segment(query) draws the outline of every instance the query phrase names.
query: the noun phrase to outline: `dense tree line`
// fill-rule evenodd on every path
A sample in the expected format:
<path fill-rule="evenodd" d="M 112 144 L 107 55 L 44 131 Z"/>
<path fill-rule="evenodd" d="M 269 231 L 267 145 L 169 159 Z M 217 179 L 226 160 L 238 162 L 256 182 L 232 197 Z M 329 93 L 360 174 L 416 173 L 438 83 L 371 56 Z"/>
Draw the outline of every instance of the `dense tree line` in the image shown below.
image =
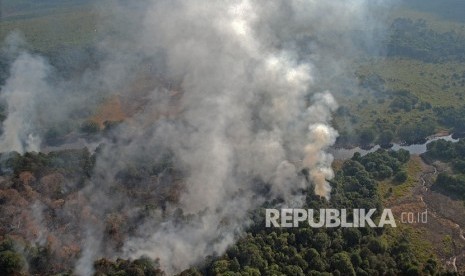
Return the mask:
<path fill-rule="evenodd" d="M 377 118 L 372 125 L 366 125 L 353 129 L 347 129 L 346 125 L 355 125 L 359 122 L 359 118 L 351 112 L 349 108 L 345 106 L 340 106 L 336 112 L 336 116 L 339 120 L 343 118 L 343 125 L 335 124 L 340 134 L 337 140 L 337 145 L 342 146 L 346 146 L 359 145 L 365 147 L 375 144 L 379 144 L 383 147 L 389 147 L 393 141 L 408 144 L 425 143 L 427 137 L 435 133 L 436 128 L 439 123 L 445 126 L 454 125 L 461 125 L 460 111 L 453 114 L 455 121 L 451 122 L 446 122 L 446 118 L 437 120 L 429 115 L 425 115 L 418 121 L 401 124 L 400 116 L 413 110 L 423 111 L 432 109 L 432 105 L 428 102 L 420 101 L 419 98 L 407 90 L 393 90 L 385 89 L 383 85 L 384 81 L 380 76 L 375 74 L 367 76 L 359 76 L 362 87 L 371 87 L 368 89 L 378 89 L 378 103 L 388 103 L 388 114 L 393 117 L 398 116 L 393 120 L 390 118 Z M 441 109 L 435 109 L 436 113 Z M 360 109 L 363 106 L 359 105 Z"/>
<path fill-rule="evenodd" d="M 403 236 L 388 242 L 384 234 L 386 229 L 362 228 L 312 228 L 304 224 L 298 228 L 265 228 L 264 217 L 264 210 L 258 210 L 258 215 L 253 216 L 255 223 L 245 237 L 242 238 L 222 256 L 197 267 L 185 271 L 180 275 L 436 275 L 440 269 L 438 264 L 433 256 L 427 263 L 420 263 L 416 258 L 412 247 L 407 237 Z M 331 202 L 327 202 L 316 197 L 309 191 L 305 208 L 317 209 L 322 208 L 383 208 L 377 192 L 377 180 L 385 179 L 404 171 L 403 167 L 410 157 L 407 151 L 392 151 L 380 150 L 374 153 L 363 156 L 356 154 L 352 159 L 345 162 L 332 182 L 333 189 Z"/>
<path fill-rule="evenodd" d="M 451 170 L 448 172 L 443 172 L 439 173 L 434 184 L 433 188 L 453 194 L 453 195 L 465 200 L 465 139 L 462 139 L 458 142 L 454 143 L 450 141 L 440 140 L 434 141 L 427 145 L 428 151 L 423 155 L 428 161 L 441 160 L 449 165 Z"/>
<path fill-rule="evenodd" d="M 427 151 L 425 156 L 434 159 L 441 160 L 447 162 L 461 161 L 465 161 L 465 140 L 461 139 L 457 142 L 448 141 L 442 139 L 433 141 L 427 145 Z"/>
<path fill-rule="evenodd" d="M 428 27 L 425 20 L 419 20 L 415 21 L 407 18 L 397 18 L 392 24 L 390 28 L 391 36 L 390 40 L 387 46 L 388 55 L 393 56 L 402 56 L 429 62 L 460 61 L 465 61 L 465 38 L 452 31 L 441 33 L 435 31 Z"/>
<path fill-rule="evenodd" d="M 385 228 L 312 228 L 304 224 L 297 228 L 265 228 L 264 209 L 258 209 L 251 214 L 254 223 L 243 237 L 222 256 L 212 256 L 207 258 L 204 263 L 185 271 L 180 275 L 402 275 L 433 275 L 441 269 L 433 255 L 427 263 L 420 263 L 415 256 L 415 252 L 407 236 L 390 237 Z M 405 174 L 404 167 L 410 156 L 407 151 L 380 150 L 365 156 L 356 154 L 342 165 L 331 184 L 333 188 L 330 201 L 323 200 L 315 196 L 312 191 L 306 191 L 306 202 L 304 208 L 318 209 L 325 208 L 348 209 L 349 221 L 353 216 L 351 210 L 355 208 L 378 209 L 375 220 L 379 217 L 382 204 L 377 191 L 377 181 L 389 178 L 402 180 L 401 176 Z M 92 169 L 95 159 L 87 150 L 54 152 L 48 154 L 36 153 L 28 153 L 23 156 L 13 153 L 2 156 L 2 175 L 14 178 L 23 171 L 29 171 L 37 175 L 58 170 L 70 177 Z M 22 272 L 28 264 L 29 271 L 41 275 L 53 268 L 53 256 L 47 247 L 41 247 L 13 242 L 4 236 L 0 246 L 0 273 Z M 95 275 L 164 275 L 155 259 L 143 258 L 131 261 L 119 259 L 115 261 L 103 259 L 95 261 Z M 117 175 L 118 183 L 143 183 L 143 179 L 173 166 L 173 162 L 168 152 L 165 158 L 156 164 L 141 166 L 137 164 L 122 171 Z M 124 184 L 124 191 L 129 192 L 135 186 Z M 279 201 L 266 203 L 264 208 L 275 206 Z"/>
<path fill-rule="evenodd" d="M 89 177 L 95 162 L 95 155 L 91 155 L 87 148 L 80 150 L 66 150 L 47 153 L 28 152 L 23 155 L 18 154 L 17 152 L 5 153 L 0 154 L 0 176 L 5 175 L 11 175 L 14 177 L 18 177 L 21 172 L 27 171 L 38 177 L 43 176 L 52 172 L 59 172 L 71 179 L 83 177 Z"/>
<path fill-rule="evenodd" d="M 403 111 L 408 112 L 415 108 L 419 100 L 415 95 L 406 90 L 401 90 L 399 91 L 394 91 L 390 93 L 390 96 L 394 98 L 389 106 L 392 112 L 397 112 L 400 110 L 405 110 Z"/>
<path fill-rule="evenodd" d="M 448 127 L 453 128 L 454 132 L 460 133 L 461 132 L 465 132 L 465 106 L 464 106 L 456 108 L 457 107 L 440 107 L 434 108 L 434 110 L 440 123 Z"/>

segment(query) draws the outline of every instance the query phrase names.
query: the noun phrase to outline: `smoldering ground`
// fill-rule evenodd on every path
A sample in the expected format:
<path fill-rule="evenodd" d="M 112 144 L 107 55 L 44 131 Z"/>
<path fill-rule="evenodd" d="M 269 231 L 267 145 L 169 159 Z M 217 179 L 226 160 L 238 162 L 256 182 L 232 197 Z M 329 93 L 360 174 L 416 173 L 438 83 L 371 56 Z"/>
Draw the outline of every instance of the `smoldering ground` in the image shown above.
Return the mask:
<path fill-rule="evenodd" d="M 97 66 L 69 79 L 61 77 L 43 57 L 18 50 L 0 97 L 7 107 L 8 113 L 0 140 L 1 151 L 37 151 L 44 146 L 43 137 L 48 128 L 68 121 L 84 119 L 105 99 L 118 97 L 129 106 L 136 101 L 125 121 L 112 130 L 112 139 L 104 139 L 105 146 L 99 149 L 90 179 L 75 191 L 86 203 L 90 216 L 80 222 L 80 254 L 75 263 L 75 273 L 82 275 L 91 274 L 93 261 L 100 257 L 117 257 L 136 258 L 143 255 L 159 259 L 162 268 L 169 273 L 178 272 L 201 261 L 204 256 L 223 253 L 250 224 L 249 213 L 268 200 L 276 198 L 297 205 L 305 189 L 312 188 L 317 195 L 329 199 L 331 188 L 327 181 L 334 176 L 331 167 L 332 156 L 325 151 L 335 142 L 338 133 L 330 126 L 331 114 L 338 106 L 330 92 L 338 93 L 355 85 L 347 76 L 349 61 L 359 50 L 353 39 L 354 32 L 369 45 L 372 35 L 367 26 L 376 26 L 376 12 L 386 7 L 386 3 L 360 0 L 342 1 L 283 0 L 269 1 L 185 1 L 149 0 L 142 3 L 107 2 L 95 6 L 101 14 L 100 36 L 95 46 L 101 54 Z M 163 163 L 167 156 L 170 161 L 161 171 L 145 170 L 145 177 L 133 179 L 132 187 L 143 189 L 150 195 L 144 202 L 140 196 L 122 191 L 121 173 L 129 167 L 140 168 L 153 163 Z M 104 236 L 108 217 L 120 214 L 122 224 L 138 223 L 124 228 L 125 235 L 117 246 Z M 157 206 L 147 220 L 137 220 L 141 209 L 150 204 Z M 177 194 L 170 200 L 155 200 L 163 188 Z M 148 78 L 153 83 L 138 91 L 127 87 Z M 301 172 L 303 168 L 308 172 L 307 179 Z"/>

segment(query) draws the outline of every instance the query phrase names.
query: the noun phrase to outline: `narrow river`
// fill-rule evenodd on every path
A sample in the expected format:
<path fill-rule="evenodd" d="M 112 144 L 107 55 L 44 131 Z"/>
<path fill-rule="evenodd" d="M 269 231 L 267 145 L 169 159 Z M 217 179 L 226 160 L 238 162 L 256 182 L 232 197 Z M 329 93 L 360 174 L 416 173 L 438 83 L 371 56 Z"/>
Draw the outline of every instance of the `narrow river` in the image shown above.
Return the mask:
<path fill-rule="evenodd" d="M 426 143 L 422 144 L 402 145 L 394 143 L 390 149 L 397 150 L 402 149 L 409 150 L 410 154 L 414 154 L 418 155 L 427 152 L 427 145 L 433 141 L 439 140 L 443 140 L 455 142 L 459 141 L 459 139 L 454 139 L 451 134 L 448 136 L 436 137 L 428 139 Z M 372 152 L 374 152 L 381 147 L 377 145 L 369 149 L 364 149 L 357 147 L 351 149 L 339 148 L 331 148 L 327 151 L 333 155 L 335 159 L 341 160 L 350 159 L 354 153 L 359 152 L 362 156 Z"/>

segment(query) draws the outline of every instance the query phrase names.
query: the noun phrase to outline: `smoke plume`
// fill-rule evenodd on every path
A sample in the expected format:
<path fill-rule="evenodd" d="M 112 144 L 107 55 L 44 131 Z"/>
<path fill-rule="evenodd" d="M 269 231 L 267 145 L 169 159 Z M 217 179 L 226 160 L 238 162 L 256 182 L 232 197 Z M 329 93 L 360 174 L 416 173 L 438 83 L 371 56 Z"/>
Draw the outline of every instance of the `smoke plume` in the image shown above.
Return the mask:
<path fill-rule="evenodd" d="M 363 0 L 314 1 L 310 0 L 263 0 L 217 1 L 149 0 L 142 3 L 113 3 L 95 8 L 103 14 L 99 28 L 101 35 L 96 46 L 101 55 L 98 68 L 87 69 L 78 79 L 60 79 L 44 58 L 26 53 L 19 54 L 11 67 L 10 77 L 2 88 L 1 97 L 8 107 L 8 117 L 4 122 L 0 145 L 0 151 L 38 151 L 45 145 L 40 143 L 44 130 L 53 125 L 89 115 L 103 100 L 116 95 L 126 108 L 127 119 L 113 131 L 114 137 L 99 152 L 91 181 L 78 192 L 92 210 L 92 217 L 82 223 L 81 257 L 76 264 L 76 274 L 90 275 L 93 261 L 100 257 L 119 257 L 136 258 L 144 255 L 160 260 L 161 268 L 170 273 L 178 272 L 201 261 L 204 256 L 222 254 L 250 224 L 249 213 L 267 201 L 278 198 L 289 204 L 302 196 L 305 189 L 313 189 L 318 196 L 330 199 L 331 188 L 328 182 L 333 176 L 331 165 L 333 157 L 325 151 L 335 142 L 338 133 L 330 126 L 331 114 L 338 105 L 327 88 L 343 91 L 348 62 L 356 52 L 352 38 L 354 31 L 363 31 L 373 20 L 374 3 Z M 123 246 L 117 251 L 103 239 L 104 221 L 111 215 L 123 212 L 128 221 L 133 221 L 143 207 L 131 195 L 116 192 L 119 188 L 118 174 L 129 165 L 162 162 L 168 153 L 174 166 L 157 173 L 152 182 L 135 184 L 148 188 L 148 193 L 156 195 L 163 189 L 176 189 L 176 200 L 166 201 L 124 239 Z M 308 182 L 302 172 L 305 168 L 308 172 Z M 152 84 L 143 87 L 143 81 Z"/>

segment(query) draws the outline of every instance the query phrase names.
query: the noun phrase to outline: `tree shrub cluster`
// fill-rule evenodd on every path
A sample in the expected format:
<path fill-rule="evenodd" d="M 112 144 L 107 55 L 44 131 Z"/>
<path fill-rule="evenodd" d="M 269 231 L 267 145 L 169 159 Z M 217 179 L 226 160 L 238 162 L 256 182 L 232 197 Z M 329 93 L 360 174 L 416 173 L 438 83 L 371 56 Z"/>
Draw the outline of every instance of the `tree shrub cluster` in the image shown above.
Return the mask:
<path fill-rule="evenodd" d="M 41 177 L 53 172 L 59 172 L 71 179 L 90 176 L 93 167 L 95 162 L 95 156 L 90 154 L 87 148 L 80 150 L 65 150 L 47 153 L 26 152 L 23 156 L 16 152 L 4 153 L 0 153 L 0 175 L 11 175 L 18 177 L 21 172 L 28 171 L 37 177 Z"/>
<path fill-rule="evenodd" d="M 465 61 L 465 39 L 454 31 L 445 32 L 441 33 L 433 30 L 427 25 L 425 20 L 420 19 L 415 21 L 407 18 L 397 18 L 390 27 L 391 37 L 387 46 L 387 52 L 389 56 L 398 56 L 407 57 L 420 60 L 426 62 L 432 62 L 436 63 L 448 61 Z"/>
<path fill-rule="evenodd" d="M 458 108 L 452 107 L 440 107 L 434 108 L 437 117 L 439 122 L 445 126 L 452 128 L 454 132 L 461 133 L 465 132 L 465 106 L 463 106 Z"/>
<path fill-rule="evenodd" d="M 212 256 L 207 258 L 204 263 L 185 271 L 180 275 L 402 275 L 432 275 L 441 270 L 433 256 L 427 263 L 420 263 L 410 242 L 405 235 L 391 239 L 385 228 L 312 228 L 304 224 L 297 228 L 266 228 L 264 221 L 264 209 L 257 209 L 250 215 L 254 223 L 243 237 L 222 256 Z M 333 188 L 330 201 L 323 200 L 314 195 L 310 190 L 306 191 L 306 202 L 304 208 L 318 209 L 325 208 L 348 209 L 349 221 L 353 216 L 351 210 L 355 208 L 377 209 L 377 220 L 383 205 L 377 192 L 377 181 L 397 176 L 403 169 L 410 156 L 407 151 L 379 150 L 365 156 L 357 154 L 342 164 L 331 184 Z M 71 175 L 84 172 L 86 167 L 93 169 L 94 156 L 84 150 L 55 152 L 47 154 L 35 153 L 28 153 L 23 156 L 13 153 L 1 157 L 2 174 L 14 177 L 24 171 L 30 171 L 36 174 L 58 170 Z M 30 273 L 41 275 L 53 270 L 53 260 L 47 248 L 35 247 L 24 247 L 23 254 L 17 254 L 8 247 L 4 251 L 0 245 L 0 269 L 24 271 L 26 261 Z M 143 258 L 132 261 L 119 259 L 115 261 L 102 259 L 95 262 L 95 275 L 164 275 L 157 261 Z M 117 174 L 116 181 L 126 183 L 136 179 L 142 184 L 147 175 L 162 174 L 172 167 L 174 162 L 167 152 L 166 158 L 151 165 L 142 166 L 135 164 Z M 137 188 L 128 185 L 117 188 L 127 193 Z M 265 207 L 272 207 L 277 202 L 268 202 Z"/>
<path fill-rule="evenodd" d="M 181 275 L 369 275 L 435 275 L 440 269 L 436 261 L 433 257 L 426 263 L 419 263 L 415 256 L 413 248 L 407 237 L 403 236 L 388 241 L 385 234 L 385 229 L 363 228 L 312 228 L 305 224 L 298 228 L 264 228 L 264 210 L 258 210 L 259 214 L 254 217 L 254 225 L 251 230 L 222 256 L 212 260 L 201 266 L 184 271 Z M 377 192 L 377 179 L 384 179 L 392 176 L 394 172 L 402 171 L 402 167 L 409 159 L 409 153 L 405 151 L 392 151 L 380 150 L 362 157 L 357 153 L 352 159 L 345 162 L 332 182 L 333 189 L 331 202 L 317 199 L 309 190 L 305 208 L 317 209 L 322 208 L 374 208 L 381 209 L 382 205 Z"/>
<path fill-rule="evenodd" d="M 461 139 L 460 141 L 455 143 L 450 141 L 440 140 L 434 141 L 428 144 L 427 147 L 428 151 L 424 154 L 424 158 L 429 161 L 440 160 L 450 165 L 451 171 L 446 171 L 439 173 L 434 184 L 433 188 L 446 192 L 464 200 L 465 200 L 465 139 Z"/>
<path fill-rule="evenodd" d="M 415 108 L 419 100 L 415 95 L 406 90 L 402 90 L 398 91 L 395 91 L 391 92 L 391 96 L 394 98 L 390 105 L 389 106 L 392 112 L 398 112 L 399 110 L 403 110 L 406 112 L 408 112 Z"/>

